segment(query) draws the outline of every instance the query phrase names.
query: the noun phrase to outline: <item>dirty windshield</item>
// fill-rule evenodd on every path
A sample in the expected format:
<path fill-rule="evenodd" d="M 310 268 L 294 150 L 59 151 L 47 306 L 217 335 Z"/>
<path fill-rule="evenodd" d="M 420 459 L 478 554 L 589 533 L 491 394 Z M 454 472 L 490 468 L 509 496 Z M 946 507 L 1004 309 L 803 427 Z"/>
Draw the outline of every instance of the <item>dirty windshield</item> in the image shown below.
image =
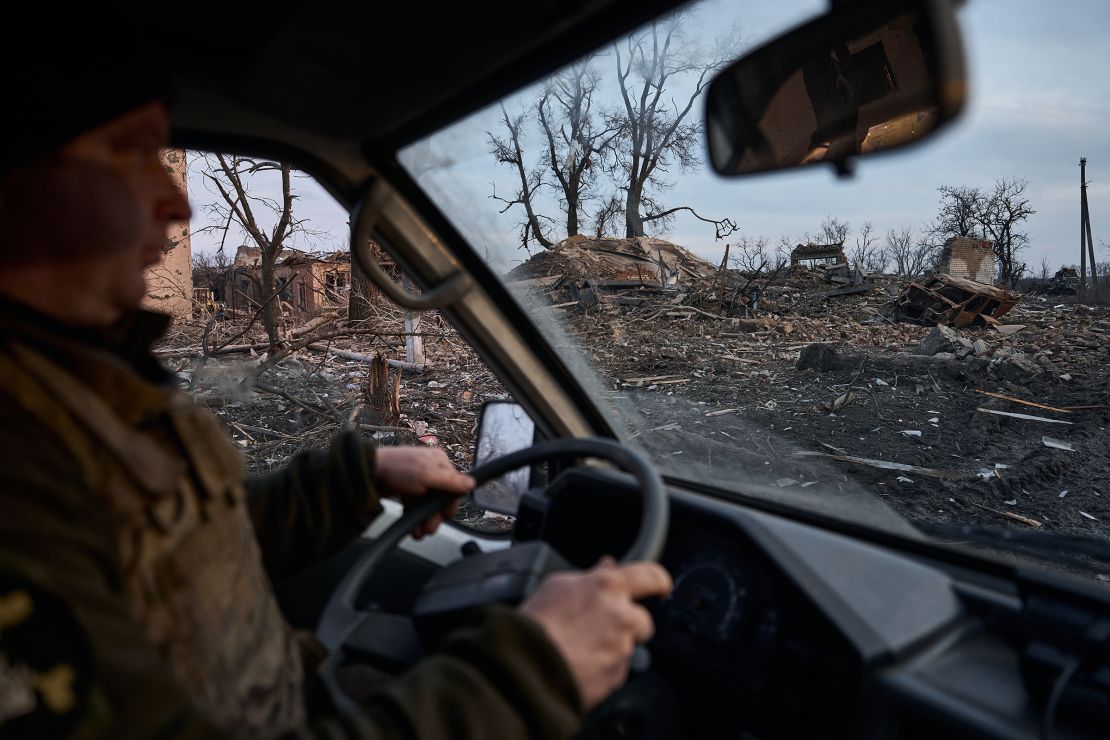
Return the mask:
<path fill-rule="evenodd" d="M 861 162 L 854 178 L 839 179 L 822 168 L 737 180 L 716 178 L 705 164 L 702 93 L 715 72 L 742 53 L 823 11 L 823 2 L 709 2 L 692 4 L 400 152 L 402 163 L 528 311 L 625 440 L 638 445 L 670 476 L 783 500 L 858 520 L 915 528 L 952 543 L 1008 532 L 1014 542 L 1077 542 L 1088 573 L 1110 572 L 1096 556 L 1110 526 L 1106 422 L 1110 278 L 1101 230 L 1110 224 L 1110 178 L 1110 146 L 1101 132 L 1108 105 L 1096 72 L 1110 61 L 1104 43 L 1082 44 L 1108 10 L 1096 3 L 1064 3 L 1067 13 L 1030 1 L 1019 14 L 988 3 L 970 3 L 960 11 L 973 96 L 960 122 L 921 147 Z"/>

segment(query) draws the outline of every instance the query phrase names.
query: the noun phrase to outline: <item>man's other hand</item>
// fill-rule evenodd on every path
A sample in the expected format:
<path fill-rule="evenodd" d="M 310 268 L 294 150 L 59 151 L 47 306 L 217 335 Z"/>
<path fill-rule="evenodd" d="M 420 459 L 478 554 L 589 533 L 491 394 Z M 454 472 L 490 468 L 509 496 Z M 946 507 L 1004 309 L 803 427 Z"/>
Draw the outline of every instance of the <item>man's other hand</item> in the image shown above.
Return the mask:
<path fill-rule="evenodd" d="M 656 563 L 642 562 L 620 565 L 607 556 L 591 570 L 581 573 L 562 573 L 551 576 L 521 606 L 521 611 L 540 623 L 566 660 L 578 684 L 585 709 L 592 710 L 627 679 L 631 656 L 637 644 L 649 641 L 654 629 L 650 613 L 635 600 L 651 597 L 663 597 L 671 591 L 671 577 L 664 568 Z"/>
<path fill-rule="evenodd" d="M 396 498 L 408 508 L 420 497 L 431 491 L 435 491 L 460 496 L 473 490 L 475 483 L 471 477 L 458 471 L 442 450 L 431 448 L 409 447 L 380 447 L 376 449 L 375 466 L 375 482 L 381 495 Z M 416 539 L 435 532 L 445 517 L 454 517 L 459 506 L 457 497 L 445 510 L 437 514 L 413 531 L 412 536 Z"/>

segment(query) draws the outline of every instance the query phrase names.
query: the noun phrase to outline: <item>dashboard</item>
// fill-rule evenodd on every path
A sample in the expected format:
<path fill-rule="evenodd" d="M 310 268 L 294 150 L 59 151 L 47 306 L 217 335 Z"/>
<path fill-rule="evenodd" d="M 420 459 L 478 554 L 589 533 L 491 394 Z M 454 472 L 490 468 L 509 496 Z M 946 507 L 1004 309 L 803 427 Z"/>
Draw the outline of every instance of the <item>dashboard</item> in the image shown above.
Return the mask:
<path fill-rule="evenodd" d="M 945 569 L 928 561 L 804 524 L 691 493 L 672 491 L 671 525 L 662 561 L 675 581 L 670 597 L 646 603 L 656 622 L 649 669 L 632 674 L 628 684 L 592 715 L 581 740 L 617 738 L 876 738 L 910 740 L 921 738 L 1041 738 L 1049 690 L 1037 691 L 1031 676 L 1030 648 L 1044 656 L 1041 687 L 1053 688 L 1060 669 L 1036 635 L 1047 631 L 1045 614 L 1027 620 L 1029 603 L 1013 585 Z M 552 481 L 541 507 L 522 506 L 514 538 L 543 538 L 575 565 L 588 568 L 603 554 L 621 554 L 633 540 L 639 516 L 637 493 L 628 478 L 604 471 L 577 468 Z M 1068 708 L 1052 737 L 1110 737 L 1110 671 L 1104 691 L 1085 715 Z M 1110 613 L 1110 600 L 1096 596 L 1086 604 Z M 1083 686 L 1097 686 L 1101 674 L 1092 669 Z M 1077 605 L 1067 613 L 1075 621 Z"/>

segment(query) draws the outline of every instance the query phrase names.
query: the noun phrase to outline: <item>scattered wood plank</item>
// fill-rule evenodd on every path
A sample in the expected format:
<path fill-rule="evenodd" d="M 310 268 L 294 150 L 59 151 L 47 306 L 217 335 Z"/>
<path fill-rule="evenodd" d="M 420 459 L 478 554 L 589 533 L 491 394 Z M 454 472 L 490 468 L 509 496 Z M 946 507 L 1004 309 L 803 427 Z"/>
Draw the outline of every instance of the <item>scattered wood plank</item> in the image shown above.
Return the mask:
<path fill-rule="evenodd" d="M 646 385 L 663 381 L 675 380 L 684 378 L 684 376 L 670 375 L 666 375 L 662 376 L 654 376 L 638 378 L 632 378 L 620 381 L 626 385 Z"/>
<path fill-rule="evenodd" d="M 1073 422 L 1025 414 L 1015 413 L 977 407 L 977 411 L 985 413 L 1031 421 L 1037 421 L 1045 423 L 1072 425 Z"/>
<path fill-rule="evenodd" d="M 999 399 L 1057 413 L 1073 413 L 1070 409 L 1054 407 L 1005 395 L 1003 394 L 976 389 L 977 393 Z"/>
<path fill-rule="evenodd" d="M 838 461 L 864 465 L 882 469 L 913 473 L 930 477 L 945 479 L 961 479 L 969 476 L 962 472 L 929 468 L 883 460 L 865 458 L 849 455 L 841 455 L 810 451 L 800 451 L 793 454 L 797 456 L 813 456 L 822 457 Z"/>
<path fill-rule="evenodd" d="M 759 360 L 738 357 L 731 354 L 725 354 L 720 356 L 724 359 L 739 362 L 743 364 L 754 365 L 760 365 L 764 363 Z"/>
<path fill-rule="evenodd" d="M 1028 526 L 1039 527 L 1043 526 L 1041 522 L 1037 520 L 1014 513 L 995 509 L 972 501 L 968 501 L 971 505 L 1001 517 L 1024 524 Z"/>
<path fill-rule="evenodd" d="M 729 408 L 725 409 L 709 412 L 705 413 L 705 417 L 714 417 L 739 411 L 739 408 Z"/>
<path fill-rule="evenodd" d="M 312 351 L 321 352 L 325 352 L 334 356 L 349 360 L 367 363 L 372 363 L 375 356 L 332 348 L 326 346 L 321 344 L 310 344 L 306 347 Z M 390 367 L 397 368 L 405 371 L 421 373 L 426 369 L 426 365 L 409 363 L 397 360 L 389 359 L 385 359 L 386 364 Z"/>

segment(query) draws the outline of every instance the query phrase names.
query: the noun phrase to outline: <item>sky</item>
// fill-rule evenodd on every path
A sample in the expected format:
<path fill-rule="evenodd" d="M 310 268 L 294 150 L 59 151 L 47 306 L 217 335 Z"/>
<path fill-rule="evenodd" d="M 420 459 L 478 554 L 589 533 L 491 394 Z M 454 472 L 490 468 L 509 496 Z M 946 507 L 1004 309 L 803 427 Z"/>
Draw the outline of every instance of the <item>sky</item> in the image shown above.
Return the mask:
<path fill-rule="evenodd" d="M 859 161 L 853 178 L 840 180 L 825 166 L 728 180 L 715 175 L 704 164 L 693 172 L 671 176 L 674 185 L 663 197 L 666 205 L 694 205 L 702 214 L 735 219 L 743 236 L 796 240 L 831 214 L 857 227 L 869 220 L 879 234 L 905 225 L 917 229 L 936 214 L 939 185 L 989 186 L 998 177 L 1027 177 L 1029 202 L 1037 212 L 1025 225 L 1031 245 L 1023 258 L 1032 268 L 1045 256 L 1053 267 L 1078 261 L 1079 157 L 1087 156 L 1091 221 L 1100 259 L 1110 257 L 1098 244 L 1110 238 L 1110 138 L 1104 132 L 1110 117 L 1110 47 L 1103 38 L 1110 27 L 1110 4 L 1102 0 L 970 0 L 958 11 L 967 57 L 971 97 L 959 121 L 920 145 L 900 152 Z M 496 105 L 444 130 L 408 153 L 435 165 L 418 180 L 476 249 L 506 267 L 528 256 L 518 249 L 517 214 L 498 214 L 500 206 L 489 197 L 495 184 L 500 195 L 512 190 L 514 173 L 490 157 L 485 132 L 496 128 Z M 706 44 L 736 23 L 748 49 L 823 11 L 821 0 L 707 0 L 697 5 L 690 35 Z M 346 237 L 346 212 L 308 178 L 298 180 L 296 213 L 326 235 L 294 246 L 324 249 L 342 248 Z M 721 258 L 722 242 L 715 242 L 712 226 L 681 216 L 664 236 L 708 258 Z M 190 176 L 194 232 L 212 222 L 204 204 L 213 198 L 195 169 Z M 601 95 L 614 95 L 611 57 L 602 56 L 595 61 L 603 76 Z M 194 236 L 194 251 L 209 252 L 217 247 L 220 235 L 199 233 Z M 509 110 L 535 99 L 534 87 L 507 99 Z M 539 156 L 537 135 L 525 138 L 526 157 Z M 540 205 L 558 220 L 557 205 L 551 198 Z M 243 236 L 229 233 L 226 247 L 232 252 Z M 677 98 L 685 90 L 681 81 L 673 89 Z M 273 182 L 258 184 L 261 192 L 273 187 Z"/>

